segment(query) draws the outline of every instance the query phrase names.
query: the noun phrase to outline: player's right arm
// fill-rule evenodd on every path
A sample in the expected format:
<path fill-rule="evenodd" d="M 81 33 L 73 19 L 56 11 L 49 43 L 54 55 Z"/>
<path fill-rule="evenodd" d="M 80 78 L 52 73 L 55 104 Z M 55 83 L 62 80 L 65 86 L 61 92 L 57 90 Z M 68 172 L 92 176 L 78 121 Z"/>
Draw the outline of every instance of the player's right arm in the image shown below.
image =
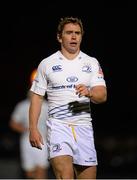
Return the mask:
<path fill-rule="evenodd" d="M 33 147 L 35 147 L 39 149 L 42 149 L 41 144 L 44 144 L 43 141 L 42 137 L 39 131 L 37 126 L 38 124 L 38 120 L 40 115 L 42 103 L 43 101 L 43 96 L 41 96 L 32 92 L 31 95 L 31 101 L 29 111 L 29 130 L 30 132 L 29 139 L 32 146 Z"/>

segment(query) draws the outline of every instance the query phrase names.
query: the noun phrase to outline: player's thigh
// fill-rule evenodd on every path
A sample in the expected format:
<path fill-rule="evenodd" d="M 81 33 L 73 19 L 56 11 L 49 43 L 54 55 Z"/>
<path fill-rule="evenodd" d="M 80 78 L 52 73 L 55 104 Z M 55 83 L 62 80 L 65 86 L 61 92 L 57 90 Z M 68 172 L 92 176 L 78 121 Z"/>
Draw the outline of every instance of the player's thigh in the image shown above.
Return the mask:
<path fill-rule="evenodd" d="M 77 179 L 96 179 L 97 170 L 96 166 L 84 166 L 76 165 L 74 166 L 75 172 Z"/>
<path fill-rule="evenodd" d="M 38 179 L 43 179 L 47 178 L 46 173 L 47 169 L 43 167 L 39 166 L 36 166 L 35 171 L 35 178 Z"/>
<path fill-rule="evenodd" d="M 72 157 L 69 155 L 63 155 L 55 157 L 50 160 L 52 166 L 56 176 L 57 175 L 59 174 L 62 178 L 65 173 L 67 175 L 68 173 L 68 177 L 73 176 L 74 172 L 73 173 L 73 168 Z"/>

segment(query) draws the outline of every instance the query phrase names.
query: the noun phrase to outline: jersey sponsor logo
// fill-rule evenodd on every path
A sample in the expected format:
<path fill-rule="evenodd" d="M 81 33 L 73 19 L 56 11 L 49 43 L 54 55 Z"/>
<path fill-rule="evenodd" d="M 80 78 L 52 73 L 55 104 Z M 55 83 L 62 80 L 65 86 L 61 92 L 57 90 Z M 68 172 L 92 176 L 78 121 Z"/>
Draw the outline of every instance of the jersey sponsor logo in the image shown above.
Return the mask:
<path fill-rule="evenodd" d="M 90 65 L 86 65 L 82 67 L 82 71 L 84 72 L 91 73 L 92 71 L 92 69 Z"/>
<path fill-rule="evenodd" d="M 75 84 L 70 84 L 68 85 L 61 85 L 57 86 L 53 86 L 49 89 L 56 89 L 54 90 L 62 89 L 66 89 L 67 88 L 68 89 L 75 88 Z"/>
<path fill-rule="evenodd" d="M 77 82 L 78 80 L 79 79 L 75 76 L 70 76 L 72 77 L 68 77 L 65 79 L 69 82 Z"/>
<path fill-rule="evenodd" d="M 56 65 L 52 67 L 52 70 L 55 72 L 62 71 L 62 69 L 61 65 Z"/>

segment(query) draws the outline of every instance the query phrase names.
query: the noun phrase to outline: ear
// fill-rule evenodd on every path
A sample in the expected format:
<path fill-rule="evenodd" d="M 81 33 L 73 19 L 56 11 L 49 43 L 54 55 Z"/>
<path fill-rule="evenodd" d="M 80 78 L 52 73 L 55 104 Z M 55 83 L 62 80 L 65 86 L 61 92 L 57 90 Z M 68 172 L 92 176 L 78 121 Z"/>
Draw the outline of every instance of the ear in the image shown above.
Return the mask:
<path fill-rule="evenodd" d="M 57 38 L 58 42 L 60 42 L 61 44 L 62 40 L 61 38 L 58 33 Z"/>

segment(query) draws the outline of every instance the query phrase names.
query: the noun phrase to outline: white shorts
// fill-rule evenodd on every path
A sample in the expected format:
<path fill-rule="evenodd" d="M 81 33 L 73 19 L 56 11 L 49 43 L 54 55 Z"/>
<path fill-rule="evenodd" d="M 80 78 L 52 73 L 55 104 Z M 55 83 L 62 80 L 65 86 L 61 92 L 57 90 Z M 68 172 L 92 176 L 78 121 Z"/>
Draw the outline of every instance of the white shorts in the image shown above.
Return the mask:
<path fill-rule="evenodd" d="M 49 151 L 49 159 L 53 158 L 57 156 L 65 155 L 69 155 L 73 157 L 73 164 L 81 165 L 86 166 L 96 166 L 97 164 L 97 157 L 94 142 L 93 131 L 92 126 L 81 126 L 69 125 L 56 122 L 49 122 L 47 123 L 48 127 L 48 138 L 47 142 Z"/>
<path fill-rule="evenodd" d="M 46 142 L 43 146 L 42 144 L 42 150 L 35 148 L 30 145 L 29 138 L 25 139 L 22 140 L 20 146 L 21 163 L 23 170 L 26 170 L 27 171 L 35 169 L 38 165 L 39 166 L 43 168 L 47 168 L 49 165 L 48 158 L 47 147 Z"/>

